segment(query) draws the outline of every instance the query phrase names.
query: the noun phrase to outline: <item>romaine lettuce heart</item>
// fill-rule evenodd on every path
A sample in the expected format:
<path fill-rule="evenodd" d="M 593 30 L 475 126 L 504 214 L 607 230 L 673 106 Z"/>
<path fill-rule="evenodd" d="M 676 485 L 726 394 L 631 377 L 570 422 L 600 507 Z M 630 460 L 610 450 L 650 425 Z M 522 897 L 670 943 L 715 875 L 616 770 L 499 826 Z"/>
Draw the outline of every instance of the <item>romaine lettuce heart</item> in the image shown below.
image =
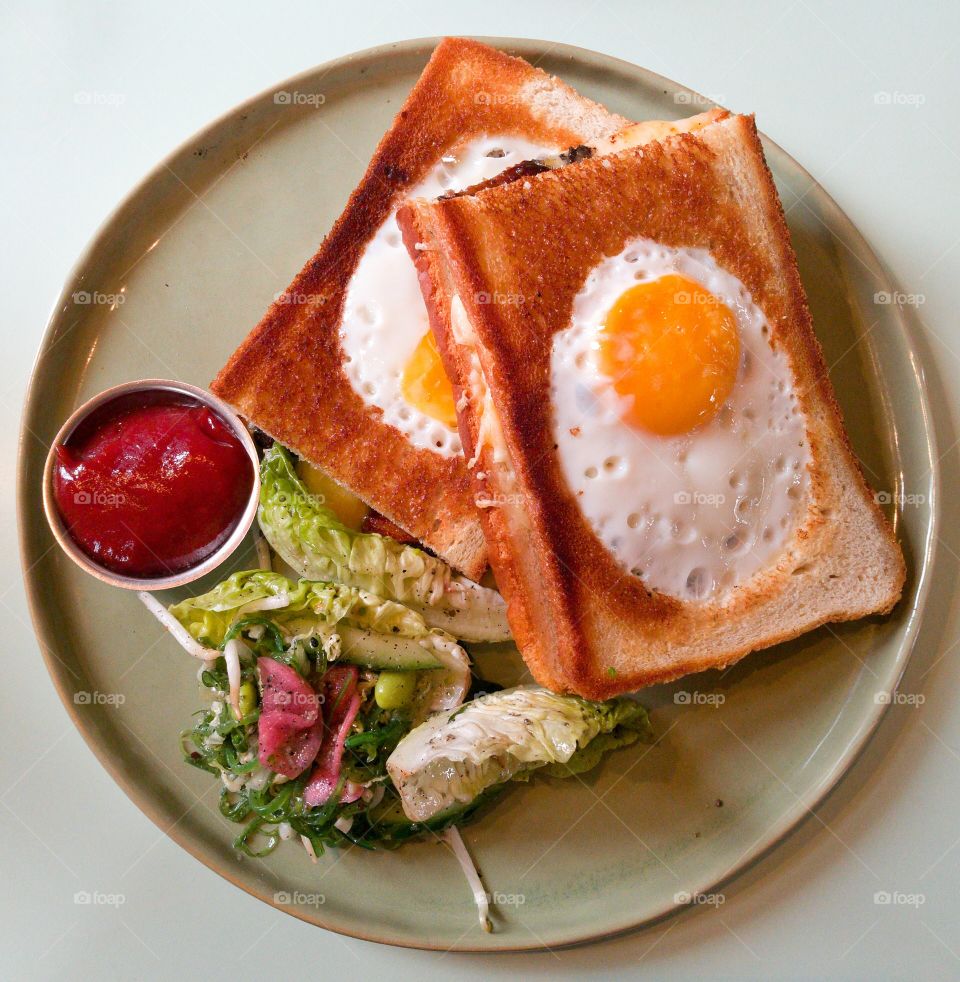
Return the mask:
<path fill-rule="evenodd" d="M 448 565 L 422 550 L 379 534 L 358 532 L 345 526 L 317 497 L 309 492 L 297 474 L 290 453 L 276 442 L 265 454 L 261 464 L 261 490 L 258 523 L 269 544 L 288 565 L 309 580 L 334 581 L 375 593 L 379 596 L 415 607 L 431 627 L 436 627 L 466 641 L 500 642 L 510 639 L 505 603 L 499 593 L 456 575 Z"/>
<path fill-rule="evenodd" d="M 650 730 L 645 709 L 632 699 L 622 698 L 602 703 L 556 694 L 538 686 L 512 688 L 484 696 L 427 720 L 403 738 L 387 761 L 387 770 L 402 799 L 404 811 L 411 820 L 423 821 L 448 809 L 469 803 L 486 789 L 512 779 L 526 777 L 534 768 L 547 767 L 556 776 L 578 773 L 595 765 L 605 749 L 632 743 Z M 603 740 L 596 753 L 590 753 L 594 738 Z"/>

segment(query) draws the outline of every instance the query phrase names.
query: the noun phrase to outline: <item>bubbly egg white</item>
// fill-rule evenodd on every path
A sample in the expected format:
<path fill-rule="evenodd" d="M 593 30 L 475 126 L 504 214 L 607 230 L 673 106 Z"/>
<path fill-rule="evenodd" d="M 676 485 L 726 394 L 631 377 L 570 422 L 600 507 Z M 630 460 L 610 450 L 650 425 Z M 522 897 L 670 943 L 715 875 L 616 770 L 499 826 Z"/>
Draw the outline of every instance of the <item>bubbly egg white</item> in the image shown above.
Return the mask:
<path fill-rule="evenodd" d="M 649 239 L 638 239 L 594 268 L 575 299 L 570 327 L 555 335 L 552 351 L 552 394 L 555 434 L 562 473 L 595 533 L 623 566 L 640 577 L 649 589 L 685 600 L 718 601 L 776 561 L 804 517 L 808 492 L 808 452 L 804 419 L 794 392 L 787 357 L 770 345 L 767 320 L 739 279 L 720 267 L 706 250 L 668 248 Z M 626 403 L 597 367 L 597 335 L 617 297 L 636 283 L 675 273 L 696 282 L 727 305 L 736 318 L 740 341 L 740 365 L 731 395 L 715 417 L 703 426 L 681 436 L 665 437 L 633 428 L 620 417 Z"/>
<path fill-rule="evenodd" d="M 393 211 L 365 248 L 347 289 L 340 331 L 346 373 L 356 391 L 367 404 L 381 408 L 384 421 L 402 432 L 413 445 L 446 456 L 463 454 L 458 431 L 428 416 L 403 398 L 401 384 L 404 369 L 430 324 L 418 283 L 416 269 L 404 247 Z M 491 178 L 517 163 L 557 152 L 516 137 L 483 137 L 470 141 L 442 159 L 419 185 L 410 192 L 409 197 L 435 198 L 450 190 L 460 190 Z"/>

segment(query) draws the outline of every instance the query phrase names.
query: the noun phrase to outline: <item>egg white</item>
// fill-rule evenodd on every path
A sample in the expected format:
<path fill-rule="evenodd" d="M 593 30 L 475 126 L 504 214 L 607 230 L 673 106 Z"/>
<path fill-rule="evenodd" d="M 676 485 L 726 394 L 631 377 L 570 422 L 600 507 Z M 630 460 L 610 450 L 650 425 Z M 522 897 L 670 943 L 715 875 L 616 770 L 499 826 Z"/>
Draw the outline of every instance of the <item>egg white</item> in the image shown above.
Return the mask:
<path fill-rule="evenodd" d="M 555 437 L 562 473 L 593 530 L 622 566 L 640 577 L 648 589 L 689 601 L 723 601 L 759 572 L 777 561 L 802 521 L 807 508 L 809 455 L 804 417 L 798 403 L 786 354 L 770 345 L 768 321 L 739 279 L 719 266 L 707 250 L 672 248 L 638 237 L 618 255 L 604 260 L 590 273 L 574 302 L 571 324 L 555 336 L 552 349 L 552 400 Z M 667 438 L 633 427 L 621 418 L 626 404 L 597 366 L 598 333 L 617 298 L 637 282 L 654 280 L 671 273 L 687 277 L 721 300 L 736 317 L 741 353 L 737 378 L 728 400 L 712 420 L 686 434 Z"/>
<path fill-rule="evenodd" d="M 401 384 L 404 369 L 430 324 L 418 283 L 416 270 L 402 241 L 394 210 L 368 243 L 347 288 L 340 330 L 345 372 L 357 394 L 368 404 L 382 409 L 384 422 L 400 430 L 413 445 L 448 457 L 463 454 L 458 432 L 412 406 L 402 397 Z M 557 152 L 517 137 L 485 136 L 470 141 L 443 157 L 422 182 L 410 192 L 409 197 L 435 198 L 450 190 L 459 190 L 486 180 L 519 163 Z"/>

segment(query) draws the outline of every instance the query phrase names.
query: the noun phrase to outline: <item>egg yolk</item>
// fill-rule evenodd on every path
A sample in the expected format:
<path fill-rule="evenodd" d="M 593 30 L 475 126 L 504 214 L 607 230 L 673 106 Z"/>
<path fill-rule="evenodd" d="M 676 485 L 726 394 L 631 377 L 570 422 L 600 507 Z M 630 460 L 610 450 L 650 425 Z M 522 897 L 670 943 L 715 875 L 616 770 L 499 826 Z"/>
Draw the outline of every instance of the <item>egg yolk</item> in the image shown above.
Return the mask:
<path fill-rule="evenodd" d="M 363 521 L 369 510 L 366 504 L 320 469 L 314 467 L 302 458 L 296 463 L 296 471 L 309 493 L 315 496 L 317 503 L 331 510 L 340 521 L 349 528 L 359 531 Z"/>
<path fill-rule="evenodd" d="M 457 420 L 453 390 L 442 363 L 432 332 L 428 331 L 423 337 L 404 368 L 401 384 L 401 393 L 406 402 L 423 413 L 451 428 L 456 428 Z"/>
<path fill-rule="evenodd" d="M 717 297 L 689 278 L 673 274 L 638 284 L 623 292 L 608 313 L 598 339 L 598 365 L 620 396 L 629 397 L 629 407 L 623 414 L 628 423 L 658 435 L 671 436 L 685 433 L 711 420 L 727 399 L 735 383 L 739 362 L 739 342 L 736 320 L 729 308 Z"/>

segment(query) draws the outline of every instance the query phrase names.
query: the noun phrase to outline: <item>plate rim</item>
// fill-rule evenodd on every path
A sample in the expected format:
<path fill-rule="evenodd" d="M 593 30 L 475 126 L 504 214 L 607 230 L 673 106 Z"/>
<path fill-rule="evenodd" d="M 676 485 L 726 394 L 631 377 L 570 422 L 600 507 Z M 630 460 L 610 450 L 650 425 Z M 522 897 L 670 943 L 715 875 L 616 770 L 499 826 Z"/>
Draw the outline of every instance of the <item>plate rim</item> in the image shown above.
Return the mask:
<path fill-rule="evenodd" d="M 280 905 L 202 855 L 178 828 L 165 828 L 164 817 L 133 781 L 127 779 L 81 718 L 54 654 L 55 646 L 42 613 L 41 591 L 33 576 L 27 532 L 27 517 L 37 503 L 27 480 L 30 426 L 41 391 L 40 369 L 62 307 L 94 254 L 99 250 L 116 220 L 182 155 L 215 130 L 278 89 L 363 61 L 431 51 L 444 36 L 405 39 L 361 49 L 320 63 L 270 85 L 217 115 L 164 155 L 121 198 L 98 225 L 72 265 L 48 315 L 31 369 L 22 407 L 18 437 L 16 504 L 19 558 L 32 625 L 47 672 L 70 719 L 92 753 L 125 795 L 155 826 L 192 857 L 242 891 L 299 920 L 351 938 L 410 949 L 503 954 L 577 947 L 633 933 L 676 915 L 688 907 L 674 902 L 638 920 L 625 919 L 602 930 L 576 934 L 552 943 L 515 943 L 496 947 L 411 940 L 370 929 L 355 930 L 349 925 L 328 925 L 293 908 Z M 911 356 L 908 369 L 919 405 L 929 461 L 930 513 L 926 534 L 914 558 L 916 578 L 915 603 L 907 618 L 888 691 L 896 690 L 909 664 L 929 597 L 940 522 L 941 471 L 936 431 L 931 416 L 923 361 L 906 327 L 903 311 L 892 308 L 903 344 Z M 813 811 L 831 795 L 859 759 L 890 706 L 879 702 L 859 721 L 852 738 L 833 766 L 772 825 L 764 837 L 720 876 L 713 875 L 689 893 L 706 894 L 726 885 L 756 865 L 808 821 Z M 699 93 L 661 74 L 621 58 L 579 46 L 533 38 L 481 36 L 473 38 L 511 53 L 536 45 L 557 56 L 596 67 L 611 66 L 697 98 L 704 105 L 714 104 Z M 880 287 L 892 290 L 891 273 L 860 231 L 820 182 L 778 143 L 761 134 L 766 149 L 774 151 L 810 183 L 829 212 L 828 233 L 839 228 L 857 259 L 870 258 Z"/>

